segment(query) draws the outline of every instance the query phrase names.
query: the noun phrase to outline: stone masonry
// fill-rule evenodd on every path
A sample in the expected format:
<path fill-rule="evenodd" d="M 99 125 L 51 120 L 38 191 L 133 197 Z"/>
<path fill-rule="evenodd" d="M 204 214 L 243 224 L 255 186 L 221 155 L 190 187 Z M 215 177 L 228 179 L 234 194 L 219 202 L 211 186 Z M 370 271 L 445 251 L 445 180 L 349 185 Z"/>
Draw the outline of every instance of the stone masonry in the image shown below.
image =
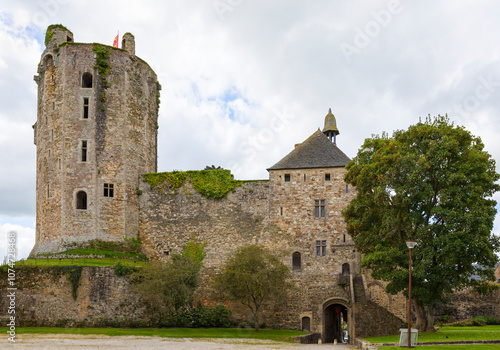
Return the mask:
<path fill-rule="evenodd" d="M 159 84 L 155 74 L 147 64 L 135 55 L 134 37 L 128 33 L 124 37 L 121 49 L 98 44 L 73 43 L 73 33 L 61 26 L 56 26 L 48 29 L 48 42 L 40 62 L 35 80 L 38 85 L 38 117 L 34 126 L 37 149 L 37 206 L 36 243 L 31 255 L 64 250 L 68 244 L 96 239 L 116 241 L 128 237 L 135 237 L 138 233 L 138 203 L 136 194 L 139 174 L 156 171 L 157 156 L 156 149 Z M 101 58 L 98 52 L 105 52 Z"/>

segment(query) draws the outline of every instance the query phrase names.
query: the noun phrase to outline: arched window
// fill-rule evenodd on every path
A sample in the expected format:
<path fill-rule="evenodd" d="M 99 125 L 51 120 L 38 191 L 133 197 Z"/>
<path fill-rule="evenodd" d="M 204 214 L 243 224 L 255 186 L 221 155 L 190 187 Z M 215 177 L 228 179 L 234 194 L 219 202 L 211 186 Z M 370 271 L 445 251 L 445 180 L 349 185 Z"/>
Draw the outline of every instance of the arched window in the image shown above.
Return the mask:
<path fill-rule="evenodd" d="M 350 275 L 350 267 L 348 263 L 344 263 L 342 266 L 342 275 Z"/>
<path fill-rule="evenodd" d="M 294 252 L 292 256 L 292 270 L 296 271 L 297 270 L 301 270 L 301 254 L 298 252 Z"/>
<path fill-rule="evenodd" d="M 302 318 L 302 328 L 301 326 L 302 331 L 306 332 L 310 332 L 310 317 L 306 317 L 308 316 Z"/>
<path fill-rule="evenodd" d="M 92 88 L 92 74 L 87 72 L 84 72 L 82 76 L 82 88 Z"/>
<path fill-rule="evenodd" d="M 76 209 L 81 209 L 86 210 L 87 208 L 87 195 L 85 191 L 79 191 L 76 196 Z"/>

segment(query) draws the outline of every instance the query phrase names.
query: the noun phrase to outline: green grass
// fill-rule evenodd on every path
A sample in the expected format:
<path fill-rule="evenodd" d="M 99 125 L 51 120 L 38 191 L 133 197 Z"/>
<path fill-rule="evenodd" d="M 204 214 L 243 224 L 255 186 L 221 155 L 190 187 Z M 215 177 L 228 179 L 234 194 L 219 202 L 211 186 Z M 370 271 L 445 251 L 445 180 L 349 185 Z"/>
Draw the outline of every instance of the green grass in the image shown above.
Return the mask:
<path fill-rule="evenodd" d="M 416 349 L 429 350 L 499 350 L 500 346 L 499 344 L 467 344 L 465 345 L 438 345 L 420 346 Z M 382 349 L 394 349 L 392 350 L 400 349 L 399 347 L 389 346 L 379 347 Z"/>
<path fill-rule="evenodd" d="M 66 266 L 70 265 L 91 266 L 111 266 L 115 265 L 120 261 L 123 265 L 134 266 L 139 266 L 141 267 L 146 265 L 149 263 L 146 261 L 135 261 L 128 259 L 106 258 L 99 259 L 95 258 L 89 259 L 90 258 L 71 259 L 42 259 L 29 259 L 21 261 L 16 261 L 14 265 L 18 267 L 27 266 Z"/>
<path fill-rule="evenodd" d="M 293 342 L 293 337 L 308 333 L 299 331 L 289 330 L 280 330 L 262 329 L 256 333 L 253 329 L 229 328 L 163 328 L 159 329 L 155 328 L 124 329 L 120 328 L 69 328 L 47 327 L 18 327 L 15 334 L 75 334 L 88 335 L 131 336 L 156 336 L 170 338 L 233 338 L 252 339 L 269 340 L 287 342 Z M 5 327 L 0 327 L 0 332 L 5 334 L 8 329 Z"/>
<path fill-rule="evenodd" d="M 418 343 L 438 341 L 453 341 L 476 340 L 500 340 L 500 326 L 467 327 L 458 327 L 446 326 L 435 332 L 418 333 Z M 372 343 L 395 343 L 399 342 L 399 335 L 394 335 L 390 336 L 378 337 L 363 338 Z M 497 350 L 500 346 L 496 344 Z"/>

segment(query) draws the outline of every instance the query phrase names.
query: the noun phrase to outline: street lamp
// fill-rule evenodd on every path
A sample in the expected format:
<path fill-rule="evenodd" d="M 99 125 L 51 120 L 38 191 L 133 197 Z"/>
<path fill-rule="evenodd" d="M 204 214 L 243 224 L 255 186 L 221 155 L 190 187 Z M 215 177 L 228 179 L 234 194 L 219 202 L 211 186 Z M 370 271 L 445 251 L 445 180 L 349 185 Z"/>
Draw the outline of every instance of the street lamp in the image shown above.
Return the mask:
<path fill-rule="evenodd" d="M 412 347 L 411 346 L 411 287 L 412 265 L 412 252 L 413 248 L 417 245 L 417 242 L 412 240 L 408 240 L 407 239 L 406 244 L 409 249 L 409 284 L 408 305 L 408 348 Z"/>

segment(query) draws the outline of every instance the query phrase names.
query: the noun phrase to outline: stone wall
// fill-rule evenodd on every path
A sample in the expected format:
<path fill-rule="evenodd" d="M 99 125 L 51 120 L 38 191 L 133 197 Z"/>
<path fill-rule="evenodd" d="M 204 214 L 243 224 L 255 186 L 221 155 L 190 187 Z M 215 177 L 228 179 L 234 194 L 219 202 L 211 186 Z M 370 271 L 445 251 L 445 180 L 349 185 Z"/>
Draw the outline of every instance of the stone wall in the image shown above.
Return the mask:
<path fill-rule="evenodd" d="M 479 316 L 486 316 L 484 315 L 494 316 L 500 319 L 500 289 L 486 295 L 480 295 L 476 293 L 470 288 L 457 292 L 452 295 L 448 304 L 437 310 L 436 316 L 443 314 L 448 316 L 448 322 L 453 322 L 467 320 Z"/>
<path fill-rule="evenodd" d="M 140 301 L 130 284 L 127 276 L 116 276 L 113 267 L 83 267 L 75 301 L 72 295 L 72 286 L 67 273 L 45 268 L 24 268 L 16 268 L 16 312 L 17 320 L 24 324 L 65 325 L 63 324 L 74 325 L 80 323 L 90 325 L 103 320 L 115 321 L 126 320 L 139 322 L 146 317 L 144 305 Z M 6 272 L 1 271 L 0 276 L 0 318 L 7 318 L 7 281 Z"/>
<path fill-rule="evenodd" d="M 406 324 L 403 320 L 397 317 L 392 313 L 386 310 L 386 309 L 371 301 L 366 301 L 361 303 L 357 303 L 354 305 L 356 316 L 356 337 L 363 337 L 378 336 L 398 334 L 400 328 L 404 328 Z"/>
<path fill-rule="evenodd" d="M 168 260 L 171 255 L 182 251 L 182 246 L 192 239 L 206 243 L 204 266 L 202 270 L 202 284 L 197 294 L 199 299 L 206 303 L 213 303 L 213 294 L 210 287 L 214 277 L 220 270 L 227 257 L 239 247 L 254 244 L 260 244 L 281 255 L 283 263 L 290 268 L 296 286 L 284 305 L 268 306 L 263 315 L 263 322 L 300 330 L 302 317 L 311 317 L 311 331 L 321 332 L 323 327 L 324 305 L 334 299 L 342 300 L 343 305 L 348 306 L 349 295 L 345 288 L 337 283 L 343 264 L 349 264 L 351 273 L 359 271 L 359 254 L 355 251 L 352 241 L 346 233 L 341 211 L 354 194 L 352 190 L 347 192 L 342 177 L 345 171 L 341 167 L 309 170 L 293 171 L 290 183 L 284 184 L 279 172 L 272 172 L 270 181 L 250 181 L 236 188 L 221 200 L 206 199 L 194 190 L 189 180 L 182 187 L 175 189 L 166 184 L 152 188 L 144 179 L 140 184 L 140 232 L 146 254 L 153 259 Z M 315 198 L 325 201 L 325 217 L 315 217 Z M 234 305 L 232 309 L 236 318 L 244 319 L 249 317 L 249 311 Z M 293 253 L 300 254 L 298 267 L 293 265 Z M 330 181 L 324 181 L 325 172 L 330 174 Z"/>
<path fill-rule="evenodd" d="M 399 318 L 405 320 L 407 319 L 407 300 L 405 296 L 401 293 L 394 295 L 387 293 L 385 287 L 386 289 L 387 282 L 376 280 L 372 278 L 369 270 L 364 269 L 363 274 L 364 275 L 367 288 L 367 293 L 368 299 L 385 309 Z"/>

